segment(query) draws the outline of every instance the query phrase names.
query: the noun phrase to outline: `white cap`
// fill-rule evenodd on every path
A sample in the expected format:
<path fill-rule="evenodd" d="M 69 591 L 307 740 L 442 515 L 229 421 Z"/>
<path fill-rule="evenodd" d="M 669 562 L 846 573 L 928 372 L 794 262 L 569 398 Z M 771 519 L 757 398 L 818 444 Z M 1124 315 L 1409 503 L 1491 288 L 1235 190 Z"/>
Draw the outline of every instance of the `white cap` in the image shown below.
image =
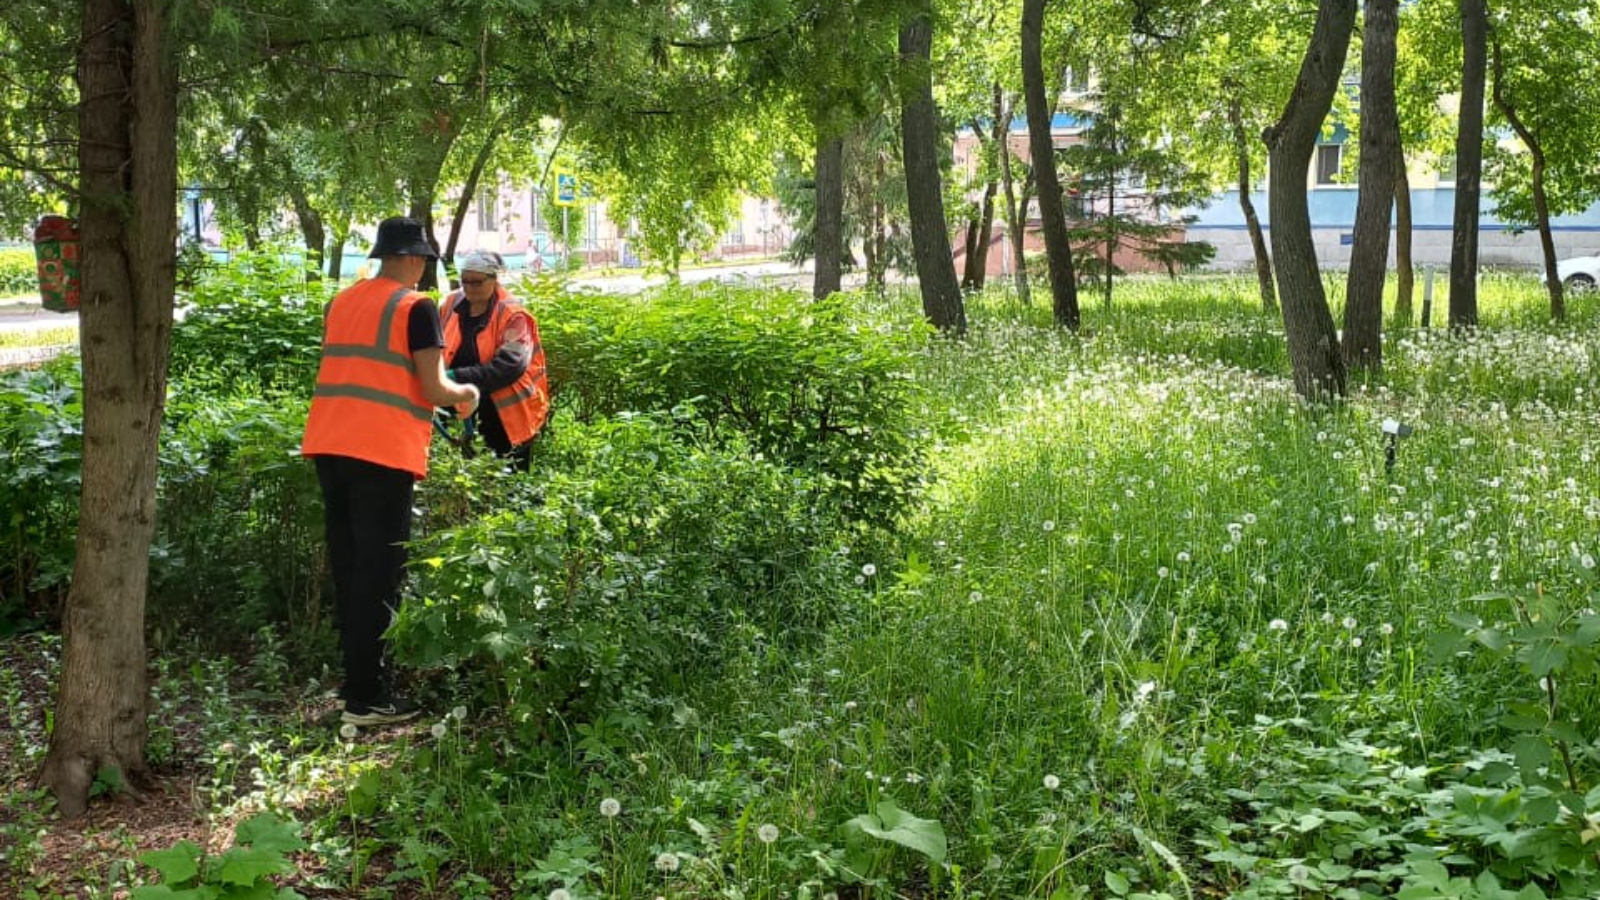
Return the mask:
<path fill-rule="evenodd" d="M 496 276 L 505 270 L 504 262 L 500 255 L 491 251 L 475 250 L 467 255 L 459 265 L 459 271 L 464 272 L 476 272 Z"/>

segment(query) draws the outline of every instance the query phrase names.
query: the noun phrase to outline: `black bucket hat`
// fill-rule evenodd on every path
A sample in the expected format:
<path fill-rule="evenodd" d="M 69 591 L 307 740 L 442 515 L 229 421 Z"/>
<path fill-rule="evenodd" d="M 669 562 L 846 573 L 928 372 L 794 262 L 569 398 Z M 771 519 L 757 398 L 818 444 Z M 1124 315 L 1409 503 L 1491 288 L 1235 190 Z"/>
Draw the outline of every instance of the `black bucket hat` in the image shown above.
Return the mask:
<path fill-rule="evenodd" d="M 407 217 L 390 217 L 379 224 L 375 244 L 368 258 L 379 258 L 397 256 L 419 256 L 436 260 L 437 254 L 427 239 L 423 225 L 419 220 Z"/>

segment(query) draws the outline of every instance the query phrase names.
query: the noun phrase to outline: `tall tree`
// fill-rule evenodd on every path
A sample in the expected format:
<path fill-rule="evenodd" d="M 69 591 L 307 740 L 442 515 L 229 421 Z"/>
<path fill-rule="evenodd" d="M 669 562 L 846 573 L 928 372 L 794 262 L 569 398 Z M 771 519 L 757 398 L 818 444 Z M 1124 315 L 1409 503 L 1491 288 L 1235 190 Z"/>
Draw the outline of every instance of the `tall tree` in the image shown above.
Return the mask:
<path fill-rule="evenodd" d="M 1059 175 L 1055 167 L 1053 138 L 1051 132 L 1053 115 L 1047 92 L 1042 56 L 1044 14 L 1047 0 L 1024 0 L 1021 21 L 1021 56 L 1030 153 L 1037 188 L 1052 296 L 1053 317 L 1057 326 L 1076 331 L 1081 324 L 1074 267 Z"/>
<path fill-rule="evenodd" d="M 177 175 L 176 129 L 178 78 L 167 3 L 157 0 L 84 0 L 77 74 L 82 298 L 80 317 L 85 418 L 79 524 L 74 572 L 65 615 L 63 665 L 52 735 L 40 778 L 52 791 L 65 818 L 83 813 L 95 778 L 108 771 L 126 785 L 138 786 L 147 778 L 144 613 L 150 547 L 155 525 L 157 450 L 164 404 L 174 296 Z"/>
<path fill-rule="evenodd" d="M 1594 150 L 1594 114 L 1600 107 L 1600 44 L 1592 34 L 1600 9 L 1592 0 L 1530 0 L 1513 15 L 1496 21 L 1491 39 L 1492 103 L 1496 118 L 1511 128 L 1520 146 L 1491 146 L 1486 163 L 1498 215 L 1512 226 L 1532 226 L 1538 235 L 1551 318 L 1561 320 L 1566 314 L 1564 286 L 1556 274 L 1557 253 L 1552 217 L 1585 209 L 1600 198 L 1600 166 Z"/>
<path fill-rule="evenodd" d="M 1460 27 L 1462 39 L 1462 77 L 1456 148 L 1457 168 L 1450 271 L 1449 324 L 1454 329 L 1475 327 L 1478 320 L 1477 287 L 1480 203 L 1483 149 L 1488 17 L 1487 0 L 1459 0 Z"/>
<path fill-rule="evenodd" d="M 957 335 L 965 333 L 967 325 L 963 298 L 955 271 L 944 211 L 940 161 L 941 126 L 933 95 L 930 55 L 932 39 L 932 0 L 919 0 L 904 18 L 900 33 L 902 135 L 913 246 L 925 317 L 940 331 Z"/>
<path fill-rule="evenodd" d="M 1280 117 L 1263 135 L 1270 154 L 1269 210 L 1273 253 L 1276 265 L 1281 306 L 1296 390 L 1304 397 L 1313 401 L 1345 395 L 1346 378 L 1337 335 L 1321 278 L 1312 237 L 1306 182 L 1317 136 L 1337 91 L 1355 18 L 1356 0 L 1320 0 L 1316 20 L 1294 89 Z"/>
<path fill-rule="evenodd" d="M 1398 32 L 1398 0 L 1366 0 L 1361 63 L 1359 190 L 1354 227 L 1352 253 L 1347 282 L 1343 352 L 1347 368 L 1374 371 L 1381 370 L 1383 302 L 1396 181 L 1403 169 L 1395 88 L 1396 43 Z"/>
<path fill-rule="evenodd" d="M 1230 93 L 1227 108 L 1228 121 L 1233 139 L 1234 158 L 1236 165 L 1236 183 L 1241 211 L 1251 243 L 1259 293 L 1264 311 L 1277 312 L 1278 306 L 1271 261 L 1266 239 L 1252 196 L 1253 187 L 1251 142 L 1247 139 L 1242 103 L 1236 94 Z"/>

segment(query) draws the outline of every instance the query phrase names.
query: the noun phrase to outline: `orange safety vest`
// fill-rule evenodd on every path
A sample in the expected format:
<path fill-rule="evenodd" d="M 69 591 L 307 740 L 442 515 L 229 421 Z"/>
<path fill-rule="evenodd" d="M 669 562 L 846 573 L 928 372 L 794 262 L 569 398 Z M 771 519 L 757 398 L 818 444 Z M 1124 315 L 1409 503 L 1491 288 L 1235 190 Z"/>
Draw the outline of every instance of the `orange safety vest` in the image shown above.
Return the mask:
<path fill-rule="evenodd" d="M 424 397 L 409 347 L 408 324 L 413 305 L 428 298 L 388 278 L 374 278 L 357 283 L 336 296 L 327 309 L 321 363 L 301 450 L 304 456 L 335 455 L 360 459 L 413 473 L 418 479 L 425 477 L 431 436 L 432 406 Z"/>
<path fill-rule="evenodd" d="M 505 289 L 497 285 L 488 324 L 477 333 L 476 342 L 480 364 L 488 364 L 502 343 L 508 326 L 519 317 L 526 318 L 532 342 L 532 353 L 526 370 L 510 385 L 490 393 L 489 398 L 494 405 L 511 445 L 517 446 L 531 440 L 543 426 L 549 411 L 549 397 L 545 358 L 535 319 Z M 464 292 L 456 291 L 444 302 L 441 313 L 445 343 L 445 360 L 453 360 L 463 343 L 458 313 L 465 305 Z"/>

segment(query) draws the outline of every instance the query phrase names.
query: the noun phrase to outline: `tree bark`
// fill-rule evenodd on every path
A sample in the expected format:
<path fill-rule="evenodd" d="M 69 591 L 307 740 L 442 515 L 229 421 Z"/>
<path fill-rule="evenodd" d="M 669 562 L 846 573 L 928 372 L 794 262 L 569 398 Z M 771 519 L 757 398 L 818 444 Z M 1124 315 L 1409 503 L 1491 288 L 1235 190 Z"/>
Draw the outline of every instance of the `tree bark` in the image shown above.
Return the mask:
<path fill-rule="evenodd" d="M 931 0 L 924 0 L 903 22 L 899 37 L 903 150 L 913 247 L 925 315 L 936 328 L 957 336 L 966 332 L 964 301 L 956 275 L 944 211 L 938 152 L 940 127 L 932 90 L 930 59 L 932 35 Z"/>
<path fill-rule="evenodd" d="M 75 563 L 64 623 L 64 652 L 54 726 L 39 780 L 50 788 L 65 819 L 83 814 L 95 778 L 110 777 L 133 789 L 149 779 L 145 756 L 147 686 L 144 617 L 150 547 L 155 527 L 157 452 L 165 395 L 175 282 L 177 69 L 162 0 L 84 0 L 78 60 L 80 207 L 82 298 L 80 318 L 84 403 L 82 474 Z"/>
<path fill-rule="evenodd" d="M 1269 149 L 1271 242 L 1290 358 L 1296 389 L 1307 400 L 1326 400 L 1346 394 L 1345 372 L 1336 332 L 1317 263 L 1310 222 L 1306 182 L 1317 136 L 1339 84 L 1355 16 L 1356 0 L 1321 0 L 1313 32 L 1291 97 L 1279 119 L 1262 135 Z"/>
<path fill-rule="evenodd" d="M 1557 273 L 1556 253 L 1550 223 L 1549 203 L 1545 180 L 1547 161 L 1542 143 L 1526 124 L 1506 93 L 1504 83 L 1503 52 L 1496 42 L 1493 57 L 1494 80 L 1492 97 L 1496 107 L 1528 149 L 1531 165 L 1531 190 L 1535 216 L 1535 223 L 1539 236 L 1544 266 L 1546 287 L 1550 302 L 1550 312 L 1552 320 L 1561 321 L 1565 318 L 1564 287 Z"/>
<path fill-rule="evenodd" d="M 413 161 L 407 181 L 408 208 L 407 215 L 421 222 L 430 245 L 438 252 L 440 245 L 435 232 L 435 224 L 432 210 L 440 175 L 456 136 L 455 130 L 443 116 L 426 127 L 431 133 L 431 139 L 417 142 L 417 156 Z M 437 266 L 428 265 L 418 285 L 420 291 L 429 291 L 438 288 Z"/>
<path fill-rule="evenodd" d="M 1475 327 L 1478 320 L 1476 283 L 1478 266 L 1479 226 L 1487 46 L 1487 0 L 1459 0 L 1460 24 L 1463 41 L 1463 72 L 1456 145 L 1457 171 L 1450 275 L 1449 324 L 1452 329 Z"/>
<path fill-rule="evenodd" d="M 344 246 L 349 236 L 350 226 L 348 218 L 341 213 L 341 217 L 332 228 L 332 244 L 327 255 L 327 278 L 336 283 L 342 278 L 342 263 L 344 251 Z"/>
<path fill-rule="evenodd" d="M 815 259 L 813 297 L 822 299 L 840 290 L 842 285 L 843 212 L 844 204 L 843 138 L 824 133 L 819 123 L 814 167 L 816 204 L 813 239 Z"/>
<path fill-rule="evenodd" d="M 484 171 L 501 134 L 501 125 L 495 124 L 486 136 L 475 157 L 464 184 L 451 223 L 448 238 L 442 254 L 447 273 L 453 277 L 456 273 L 455 260 L 461 231 L 471 203 L 477 195 Z"/>
<path fill-rule="evenodd" d="M 1239 203 L 1251 242 L 1259 291 L 1264 311 L 1276 313 L 1278 309 L 1271 259 L 1258 213 L 1251 197 L 1252 187 L 1251 164 L 1248 140 L 1243 121 L 1241 101 L 1236 96 L 1229 99 L 1227 112 L 1233 138 L 1236 161 Z"/>
<path fill-rule="evenodd" d="M 987 256 L 991 242 L 995 210 L 996 182 L 988 181 L 979 208 L 979 215 L 970 223 L 968 249 L 962 282 L 963 290 L 980 291 L 984 288 L 986 278 Z"/>
<path fill-rule="evenodd" d="M 1394 319 L 1397 324 L 1409 327 L 1413 320 L 1414 268 L 1412 247 L 1413 239 L 1413 219 L 1408 176 L 1402 147 L 1400 163 L 1397 169 L 1394 189 L 1397 290 L 1394 312 Z"/>
<path fill-rule="evenodd" d="M 1012 105 L 998 81 L 993 84 L 993 114 L 1002 137 L 997 149 L 1003 190 L 1003 210 L 1006 220 L 1008 245 L 1013 257 L 1013 279 L 1019 298 L 1024 305 L 1032 303 L 1026 269 L 1025 248 L 1026 208 L 1019 210 L 1015 193 L 1009 132 L 1013 114 Z"/>
<path fill-rule="evenodd" d="M 1063 204 L 1061 184 L 1055 167 L 1053 142 L 1051 134 L 1052 108 L 1048 97 L 1042 61 L 1042 32 L 1043 16 L 1047 0 L 1024 0 L 1021 27 L 1021 48 L 1026 116 L 1028 122 L 1030 154 L 1037 186 L 1052 295 L 1052 309 L 1056 325 L 1076 331 L 1081 323 L 1070 242 Z"/>
<path fill-rule="evenodd" d="M 1365 22 L 1363 30 L 1360 122 L 1359 191 L 1353 233 L 1352 255 L 1348 272 L 1344 323 L 1343 356 L 1347 368 L 1379 373 L 1382 366 L 1382 321 L 1396 175 L 1401 168 L 1399 123 L 1395 94 L 1395 70 L 1398 28 L 1398 0 L 1365 0 Z"/>
<path fill-rule="evenodd" d="M 307 282 L 321 281 L 326 245 L 326 229 L 321 215 L 313 206 L 307 193 L 295 173 L 291 171 L 286 173 L 290 197 L 301 233 L 306 255 L 304 269 Z"/>

